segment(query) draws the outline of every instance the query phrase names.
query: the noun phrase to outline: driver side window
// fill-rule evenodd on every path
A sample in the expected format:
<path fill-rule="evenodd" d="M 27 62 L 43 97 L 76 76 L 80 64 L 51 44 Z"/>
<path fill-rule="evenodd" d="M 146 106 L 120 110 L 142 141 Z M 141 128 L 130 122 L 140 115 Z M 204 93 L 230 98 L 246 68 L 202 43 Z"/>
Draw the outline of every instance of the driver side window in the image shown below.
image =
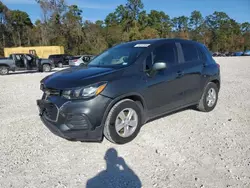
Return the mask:
<path fill-rule="evenodd" d="M 145 66 L 146 70 L 150 70 L 152 67 L 154 63 L 159 62 L 164 62 L 168 64 L 166 65 L 172 65 L 176 63 L 177 63 L 177 49 L 175 43 L 167 43 L 162 45 L 161 45 L 155 48 L 146 59 L 145 62 Z"/>
<path fill-rule="evenodd" d="M 168 43 L 164 44 L 160 46 L 155 48 L 153 52 L 154 56 L 153 58 L 154 62 L 154 63 L 159 62 L 164 62 L 168 64 L 173 64 L 177 62 L 177 49 L 175 43 Z"/>

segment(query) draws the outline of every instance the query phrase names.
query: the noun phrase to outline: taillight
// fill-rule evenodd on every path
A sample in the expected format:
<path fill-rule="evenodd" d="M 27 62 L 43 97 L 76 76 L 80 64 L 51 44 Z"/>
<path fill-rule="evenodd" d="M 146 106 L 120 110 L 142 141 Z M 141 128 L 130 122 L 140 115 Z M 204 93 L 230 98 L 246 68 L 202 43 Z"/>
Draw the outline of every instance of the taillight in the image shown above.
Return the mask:
<path fill-rule="evenodd" d="M 220 70 L 220 64 L 217 63 L 217 66 Z"/>
<path fill-rule="evenodd" d="M 77 62 L 77 59 L 76 59 L 74 60 L 73 61 L 73 62 Z"/>

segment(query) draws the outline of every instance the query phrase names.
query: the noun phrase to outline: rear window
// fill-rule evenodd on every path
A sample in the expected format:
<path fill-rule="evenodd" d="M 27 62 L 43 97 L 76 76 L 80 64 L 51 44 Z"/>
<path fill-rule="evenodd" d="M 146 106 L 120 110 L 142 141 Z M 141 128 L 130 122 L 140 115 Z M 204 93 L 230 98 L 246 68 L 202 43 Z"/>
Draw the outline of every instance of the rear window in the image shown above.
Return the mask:
<path fill-rule="evenodd" d="M 184 57 L 184 61 L 186 62 L 195 61 L 199 60 L 199 53 L 195 45 L 186 43 L 183 43 L 181 44 L 182 48 Z"/>
<path fill-rule="evenodd" d="M 73 60 L 81 58 L 81 56 L 74 56 L 69 58 L 71 59 L 69 60 Z"/>

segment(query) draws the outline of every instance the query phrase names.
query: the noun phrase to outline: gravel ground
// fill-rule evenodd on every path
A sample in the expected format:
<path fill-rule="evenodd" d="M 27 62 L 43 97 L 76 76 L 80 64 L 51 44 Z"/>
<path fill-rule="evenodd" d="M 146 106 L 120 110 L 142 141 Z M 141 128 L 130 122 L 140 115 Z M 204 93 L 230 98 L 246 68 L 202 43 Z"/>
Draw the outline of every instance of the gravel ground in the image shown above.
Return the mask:
<path fill-rule="evenodd" d="M 42 93 L 39 89 L 39 81 L 48 74 L 42 73 L 16 74 L 0 77 L 0 163 L 0 187 L 18 187 L 42 188 L 55 187 L 85 187 L 90 188 L 97 184 L 101 187 L 141 187 L 149 188 L 158 187 L 165 188 L 169 187 L 184 188 L 222 188 L 227 187 L 250 188 L 250 182 L 250 61 L 248 57 L 234 57 L 230 58 L 216 58 L 217 62 L 221 64 L 222 86 L 217 107 L 212 113 L 202 113 L 190 109 L 173 114 L 149 123 L 143 127 L 137 138 L 131 143 L 121 146 L 115 145 L 105 140 L 101 143 L 92 143 L 70 142 L 53 135 L 41 122 L 38 116 L 38 110 L 36 106 L 36 99 L 40 98 Z"/>

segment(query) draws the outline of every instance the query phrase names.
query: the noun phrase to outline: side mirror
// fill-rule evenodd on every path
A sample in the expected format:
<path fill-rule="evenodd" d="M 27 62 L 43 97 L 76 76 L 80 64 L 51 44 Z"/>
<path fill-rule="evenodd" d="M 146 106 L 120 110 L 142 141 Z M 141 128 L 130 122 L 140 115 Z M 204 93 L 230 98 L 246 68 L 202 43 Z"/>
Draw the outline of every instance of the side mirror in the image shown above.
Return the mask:
<path fill-rule="evenodd" d="M 167 64 L 164 62 L 156 62 L 153 66 L 153 70 L 155 71 L 159 71 L 167 68 Z"/>

